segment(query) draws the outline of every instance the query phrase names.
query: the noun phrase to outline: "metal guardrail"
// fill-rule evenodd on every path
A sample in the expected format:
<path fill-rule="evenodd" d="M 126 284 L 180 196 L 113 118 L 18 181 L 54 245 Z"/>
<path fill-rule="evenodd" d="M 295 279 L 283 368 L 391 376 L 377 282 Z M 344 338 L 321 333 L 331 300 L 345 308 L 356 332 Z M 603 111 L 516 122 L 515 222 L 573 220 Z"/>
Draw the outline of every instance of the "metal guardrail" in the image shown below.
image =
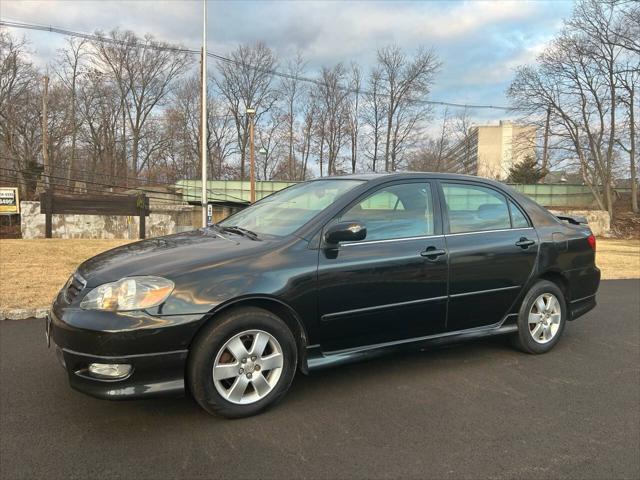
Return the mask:
<path fill-rule="evenodd" d="M 585 185 L 565 184 L 509 184 L 514 188 L 543 206 L 548 207 L 556 207 L 587 208 L 594 207 L 596 203 L 594 196 L 589 187 Z M 615 192 L 620 193 L 630 193 L 631 188 L 614 188 Z"/>
<path fill-rule="evenodd" d="M 250 181 L 219 180 L 207 181 L 208 199 L 212 202 L 250 202 Z M 181 188 L 184 201 L 200 202 L 201 197 L 201 180 L 181 180 L 176 183 L 176 187 Z M 299 182 L 271 181 L 256 181 L 256 199 L 258 200 L 275 192 Z"/>

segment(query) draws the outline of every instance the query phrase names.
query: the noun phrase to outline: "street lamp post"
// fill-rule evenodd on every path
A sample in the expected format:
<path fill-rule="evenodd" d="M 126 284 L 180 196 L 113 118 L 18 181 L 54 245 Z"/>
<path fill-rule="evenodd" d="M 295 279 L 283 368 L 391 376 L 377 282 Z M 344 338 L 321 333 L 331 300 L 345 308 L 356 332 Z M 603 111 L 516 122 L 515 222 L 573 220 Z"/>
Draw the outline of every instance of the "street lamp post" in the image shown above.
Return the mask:
<path fill-rule="evenodd" d="M 255 168 L 254 145 L 254 119 L 256 111 L 252 108 L 247 108 L 246 112 L 249 118 L 249 138 L 250 160 L 250 202 L 253 203 L 256 201 L 255 183 Z"/>
<path fill-rule="evenodd" d="M 207 75 L 206 60 L 207 56 L 206 43 L 207 15 L 206 0 L 203 0 L 203 25 L 202 40 L 201 65 L 201 133 L 200 137 L 201 147 L 201 184 L 202 228 L 208 227 L 208 210 L 207 179 L 207 87 Z"/>

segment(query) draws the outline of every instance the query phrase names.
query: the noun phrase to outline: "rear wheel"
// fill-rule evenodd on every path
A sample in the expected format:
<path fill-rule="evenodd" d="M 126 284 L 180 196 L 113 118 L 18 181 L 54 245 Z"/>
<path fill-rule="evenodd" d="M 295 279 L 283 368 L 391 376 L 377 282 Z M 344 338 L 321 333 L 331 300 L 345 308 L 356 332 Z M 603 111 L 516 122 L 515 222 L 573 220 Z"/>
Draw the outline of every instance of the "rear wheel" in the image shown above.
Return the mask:
<path fill-rule="evenodd" d="M 281 398 L 289 388 L 295 372 L 297 360 L 297 351 L 294 337 L 284 322 L 270 312 L 256 308 L 241 308 L 223 314 L 201 332 L 195 342 L 190 354 L 187 376 L 191 393 L 201 407 L 210 413 L 215 413 L 231 418 L 250 416 L 260 412 Z"/>
<path fill-rule="evenodd" d="M 545 353 L 553 348 L 560 338 L 565 326 L 567 313 L 565 298 L 561 289 L 555 284 L 546 280 L 541 280 L 536 283 L 525 296 L 519 312 L 518 323 L 518 332 L 512 336 L 513 342 L 517 348 L 525 352 L 535 354 Z"/>

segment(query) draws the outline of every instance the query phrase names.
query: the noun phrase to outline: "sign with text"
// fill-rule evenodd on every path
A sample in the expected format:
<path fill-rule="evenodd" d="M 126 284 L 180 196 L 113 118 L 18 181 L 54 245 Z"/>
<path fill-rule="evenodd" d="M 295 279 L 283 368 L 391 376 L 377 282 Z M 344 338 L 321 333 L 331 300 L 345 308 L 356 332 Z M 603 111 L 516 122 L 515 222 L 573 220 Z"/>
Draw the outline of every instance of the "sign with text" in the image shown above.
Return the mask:
<path fill-rule="evenodd" d="M 18 189 L 13 187 L 0 187 L 0 215 L 4 215 L 19 214 L 19 198 Z"/>

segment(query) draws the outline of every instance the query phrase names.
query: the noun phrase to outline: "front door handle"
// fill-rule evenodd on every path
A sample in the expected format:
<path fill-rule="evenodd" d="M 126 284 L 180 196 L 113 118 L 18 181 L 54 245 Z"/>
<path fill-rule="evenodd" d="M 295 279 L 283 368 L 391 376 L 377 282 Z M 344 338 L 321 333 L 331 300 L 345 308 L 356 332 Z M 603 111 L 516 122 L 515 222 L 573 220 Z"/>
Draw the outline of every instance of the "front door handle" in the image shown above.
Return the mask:
<path fill-rule="evenodd" d="M 438 257 L 446 254 L 446 251 L 443 249 L 438 249 L 434 246 L 430 246 L 420 253 L 421 256 L 426 258 L 429 260 L 436 260 Z"/>
<path fill-rule="evenodd" d="M 520 240 L 515 243 L 515 245 L 523 249 L 527 249 L 530 246 L 534 245 L 536 241 L 528 239 L 525 237 L 521 237 Z"/>

